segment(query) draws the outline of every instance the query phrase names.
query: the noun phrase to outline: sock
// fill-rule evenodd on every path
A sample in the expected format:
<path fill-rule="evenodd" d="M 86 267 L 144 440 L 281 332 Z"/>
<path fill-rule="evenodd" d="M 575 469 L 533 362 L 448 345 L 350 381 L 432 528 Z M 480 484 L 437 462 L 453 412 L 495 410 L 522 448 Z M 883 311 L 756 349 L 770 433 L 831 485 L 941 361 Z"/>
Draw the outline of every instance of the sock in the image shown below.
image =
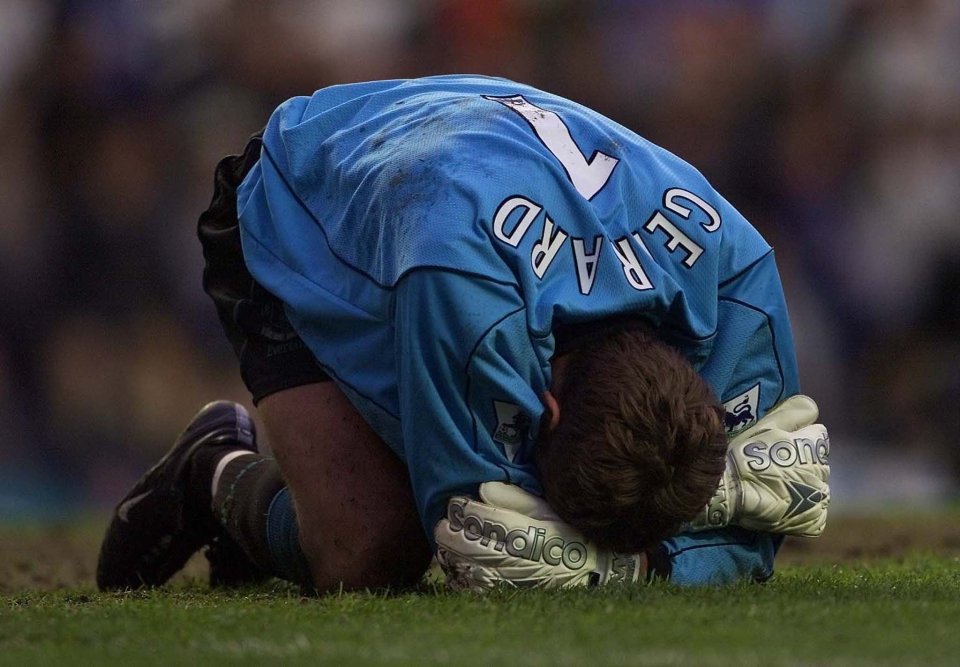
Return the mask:
<path fill-rule="evenodd" d="M 304 589 L 313 589 L 313 584 L 308 565 L 299 543 L 299 531 L 291 493 L 288 487 L 284 487 L 274 497 L 268 510 L 266 522 L 266 533 L 267 545 L 279 577 L 298 584 Z"/>
<path fill-rule="evenodd" d="M 246 450 L 231 450 L 219 457 L 208 488 L 212 501 L 211 506 L 216 519 L 256 565 L 269 574 L 288 580 L 308 589 L 313 588 L 308 565 L 299 542 L 299 531 L 291 495 L 282 478 L 274 460 Z"/>

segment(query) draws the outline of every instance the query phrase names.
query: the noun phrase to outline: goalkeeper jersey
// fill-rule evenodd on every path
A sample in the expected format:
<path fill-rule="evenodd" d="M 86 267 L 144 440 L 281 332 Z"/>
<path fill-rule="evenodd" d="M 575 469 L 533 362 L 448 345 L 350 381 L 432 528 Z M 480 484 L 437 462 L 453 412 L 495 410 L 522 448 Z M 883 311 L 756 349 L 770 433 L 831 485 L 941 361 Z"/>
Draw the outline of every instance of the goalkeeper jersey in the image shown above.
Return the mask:
<path fill-rule="evenodd" d="M 728 430 L 745 429 L 782 398 L 798 392 L 796 364 L 787 314 L 771 248 L 748 222 L 687 163 L 592 110 L 562 98 L 505 79 L 445 76 L 333 86 L 283 103 L 273 114 L 264 133 L 261 158 L 237 192 L 244 258 L 254 278 L 283 302 L 293 327 L 368 422 L 408 466 L 419 513 L 429 536 L 452 493 L 473 493 L 483 481 L 503 480 L 540 493 L 531 458 L 543 409 L 540 396 L 551 384 L 550 358 L 559 350 L 585 343 L 601 329 L 643 320 L 685 355 L 725 404 Z"/>

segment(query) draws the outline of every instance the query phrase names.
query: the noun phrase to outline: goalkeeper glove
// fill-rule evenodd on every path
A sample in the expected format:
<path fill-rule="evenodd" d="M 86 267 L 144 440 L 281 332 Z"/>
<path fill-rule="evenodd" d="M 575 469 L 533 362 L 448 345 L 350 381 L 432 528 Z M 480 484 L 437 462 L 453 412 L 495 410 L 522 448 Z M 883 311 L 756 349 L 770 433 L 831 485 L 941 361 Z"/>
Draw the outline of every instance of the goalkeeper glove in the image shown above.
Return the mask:
<path fill-rule="evenodd" d="M 456 495 L 449 500 L 447 517 L 438 522 L 434 531 L 437 547 L 437 557 L 452 588 L 482 590 L 501 585 L 522 588 L 563 588 L 604 584 L 616 581 L 635 582 L 645 576 L 646 560 L 643 554 L 618 554 L 598 549 L 577 531 L 557 517 L 546 501 L 515 486 L 500 482 L 486 482 L 479 487 L 480 501 Z"/>
<path fill-rule="evenodd" d="M 820 536 L 825 526 L 830 495 L 829 486 L 829 438 L 825 426 L 815 423 L 819 413 L 815 402 L 806 396 L 798 395 L 786 399 L 750 428 L 734 437 L 729 444 L 725 471 L 717 490 L 700 515 L 686 526 L 686 530 L 700 530 L 717 528 L 732 524 L 756 531 L 810 537 Z"/>

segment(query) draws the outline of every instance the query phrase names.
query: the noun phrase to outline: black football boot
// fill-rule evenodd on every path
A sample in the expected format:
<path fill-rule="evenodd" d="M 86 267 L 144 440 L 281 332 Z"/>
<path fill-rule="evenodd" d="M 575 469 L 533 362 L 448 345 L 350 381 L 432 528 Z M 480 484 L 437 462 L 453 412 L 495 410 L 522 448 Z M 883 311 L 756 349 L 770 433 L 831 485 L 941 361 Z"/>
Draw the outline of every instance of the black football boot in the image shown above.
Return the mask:
<path fill-rule="evenodd" d="M 96 581 L 101 590 L 117 590 L 159 586 L 180 570 L 191 556 L 205 545 L 209 545 L 207 556 L 211 566 L 211 585 L 230 586 L 263 580 L 265 576 L 249 559 L 215 519 L 210 507 L 210 491 L 196 486 L 212 484 L 210 479 L 196 479 L 191 473 L 196 454 L 203 448 L 219 448 L 226 451 L 244 448 L 257 453 L 255 426 L 243 406 L 229 401 L 215 401 L 199 411 L 163 458 L 145 474 L 117 506 L 102 543 L 97 566 Z"/>

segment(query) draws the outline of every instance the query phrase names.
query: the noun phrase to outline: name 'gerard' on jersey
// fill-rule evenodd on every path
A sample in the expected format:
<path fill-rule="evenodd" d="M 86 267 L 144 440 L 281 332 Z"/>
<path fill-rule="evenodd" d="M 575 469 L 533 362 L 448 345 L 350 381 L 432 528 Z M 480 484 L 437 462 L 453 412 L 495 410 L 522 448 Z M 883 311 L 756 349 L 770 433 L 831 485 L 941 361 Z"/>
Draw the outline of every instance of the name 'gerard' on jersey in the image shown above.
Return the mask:
<path fill-rule="evenodd" d="M 518 246 L 543 212 L 540 238 L 532 247 L 530 261 L 534 274 L 541 280 L 569 236 L 560 225 L 556 223 L 542 205 L 522 195 L 514 195 L 501 202 L 493 216 L 492 231 L 498 240 L 514 248 Z M 681 262 L 686 269 L 692 268 L 703 253 L 705 249 L 657 209 L 641 229 L 656 240 L 658 233 L 664 236 L 663 243 L 669 252 L 681 251 L 683 255 Z M 648 257 L 652 256 L 639 230 L 612 241 L 612 249 L 622 267 L 625 278 L 632 288 L 639 291 L 655 288 L 631 242 L 631 238 Z M 719 213 L 699 196 L 681 188 L 670 188 L 663 193 L 663 207 L 689 221 L 694 210 L 680 203 L 685 200 L 694 204 L 707 215 L 707 219 L 699 222 L 699 226 L 709 234 L 720 230 L 722 222 Z M 573 237 L 571 243 L 579 289 L 582 295 L 589 295 L 593 287 L 598 260 L 604 245 L 604 236 L 598 235 L 592 239 L 588 250 L 585 239 Z"/>

